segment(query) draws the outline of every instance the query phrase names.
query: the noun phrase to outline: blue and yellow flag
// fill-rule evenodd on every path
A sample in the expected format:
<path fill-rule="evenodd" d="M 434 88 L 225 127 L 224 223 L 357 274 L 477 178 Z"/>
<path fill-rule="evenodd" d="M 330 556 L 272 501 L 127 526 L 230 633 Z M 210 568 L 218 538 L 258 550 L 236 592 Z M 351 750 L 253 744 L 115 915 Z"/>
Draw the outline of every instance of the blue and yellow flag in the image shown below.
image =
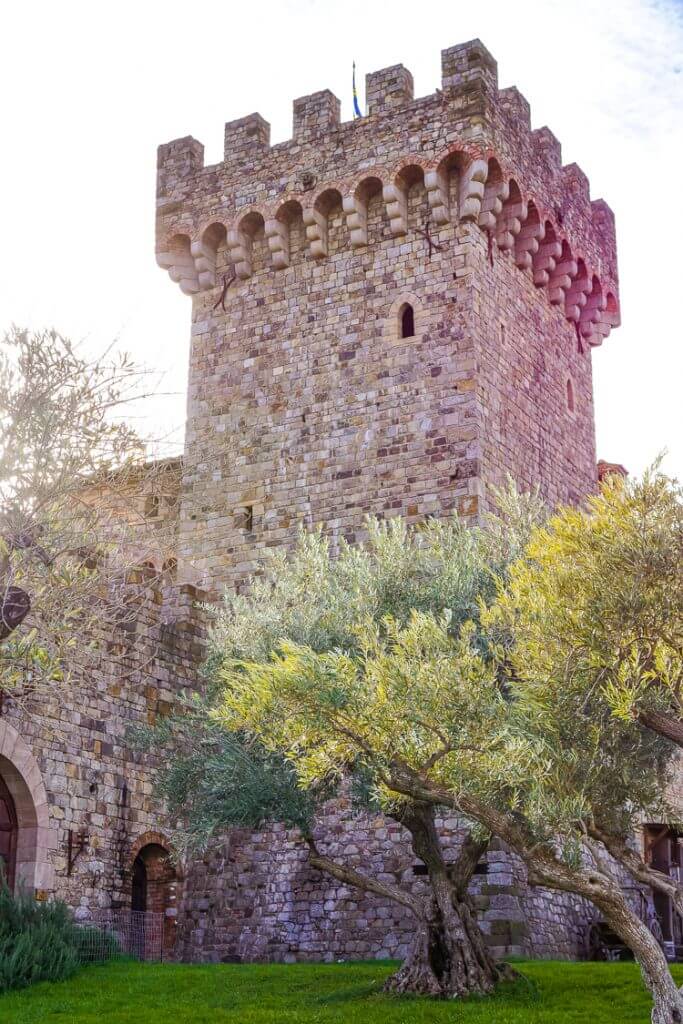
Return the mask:
<path fill-rule="evenodd" d="M 356 79 L 355 75 L 356 69 L 355 60 L 353 63 L 353 102 L 354 118 L 360 118 L 363 116 L 359 106 L 357 93 L 356 86 Z"/>

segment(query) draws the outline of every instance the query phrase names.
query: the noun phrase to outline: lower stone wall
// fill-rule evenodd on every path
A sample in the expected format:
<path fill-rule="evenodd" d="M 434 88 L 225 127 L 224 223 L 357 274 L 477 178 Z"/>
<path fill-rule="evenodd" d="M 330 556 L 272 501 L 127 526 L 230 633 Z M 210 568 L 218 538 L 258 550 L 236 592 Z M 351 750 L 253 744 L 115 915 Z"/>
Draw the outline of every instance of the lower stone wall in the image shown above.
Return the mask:
<path fill-rule="evenodd" d="M 588 930 L 598 915 L 596 908 L 587 901 L 575 895 L 526 886 L 521 899 L 522 911 L 528 930 L 528 935 L 525 952 L 529 957 L 541 959 L 581 959 L 586 957 L 588 949 Z"/>
<path fill-rule="evenodd" d="M 377 958 L 402 958 L 406 953 L 415 927 L 408 911 L 392 902 L 342 884 L 307 865 L 307 851 L 296 834 L 279 825 L 260 832 L 235 831 L 207 856 L 186 865 L 184 890 L 179 911 L 177 958 L 189 961 L 324 961 Z M 574 959 L 584 954 L 588 926 L 595 916 L 594 908 L 576 897 L 528 887 L 522 863 L 495 839 L 472 880 L 471 890 L 487 942 L 494 954 Z M 425 878 L 414 871 L 422 866 L 410 849 L 409 835 L 399 824 L 379 816 L 357 816 L 340 800 L 330 805 L 318 827 L 320 851 L 388 883 L 403 885 L 416 894 L 425 890 Z M 455 859 L 464 833 L 456 817 L 449 817 L 438 821 L 447 859 Z"/>
<path fill-rule="evenodd" d="M 6 695 L 0 707 L 0 775 L 14 802 L 17 820 L 17 881 L 42 900 L 56 896 L 71 905 L 80 920 L 105 909 L 131 909 L 132 863 L 146 843 L 160 843 L 170 851 L 168 816 L 153 790 L 159 752 L 141 753 L 131 748 L 127 730 L 169 714 L 180 693 L 191 693 L 198 688 L 196 669 L 203 655 L 204 621 L 195 604 L 204 597 L 189 586 L 162 585 L 154 579 L 138 607 L 135 619 L 103 639 L 99 659 L 85 671 L 76 665 L 69 681 L 29 695 L 22 700 Z"/>

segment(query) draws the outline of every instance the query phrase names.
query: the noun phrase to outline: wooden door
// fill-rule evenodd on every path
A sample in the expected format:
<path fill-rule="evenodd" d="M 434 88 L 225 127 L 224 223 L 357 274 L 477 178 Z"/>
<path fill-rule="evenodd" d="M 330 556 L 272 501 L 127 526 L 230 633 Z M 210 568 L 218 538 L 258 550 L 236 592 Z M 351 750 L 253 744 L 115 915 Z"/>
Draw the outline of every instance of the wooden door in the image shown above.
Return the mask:
<path fill-rule="evenodd" d="M 16 811 L 13 799 L 0 775 L 0 866 L 11 891 L 14 886 L 16 863 L 17 823 Z"/>

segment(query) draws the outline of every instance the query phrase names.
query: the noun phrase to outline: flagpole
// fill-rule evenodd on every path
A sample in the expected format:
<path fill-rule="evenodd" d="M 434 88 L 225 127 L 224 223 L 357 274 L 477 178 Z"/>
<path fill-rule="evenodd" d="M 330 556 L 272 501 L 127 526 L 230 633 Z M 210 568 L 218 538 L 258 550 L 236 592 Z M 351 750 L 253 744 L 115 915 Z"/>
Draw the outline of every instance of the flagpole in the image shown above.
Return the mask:
<path fill-rule="evenodd" d="M 356 65 L 354 59 L 352 66 L 352 80 L 353 102 L 353 119 L 359 118 L 363 117 L 358 101 L 356 86 Z"/>

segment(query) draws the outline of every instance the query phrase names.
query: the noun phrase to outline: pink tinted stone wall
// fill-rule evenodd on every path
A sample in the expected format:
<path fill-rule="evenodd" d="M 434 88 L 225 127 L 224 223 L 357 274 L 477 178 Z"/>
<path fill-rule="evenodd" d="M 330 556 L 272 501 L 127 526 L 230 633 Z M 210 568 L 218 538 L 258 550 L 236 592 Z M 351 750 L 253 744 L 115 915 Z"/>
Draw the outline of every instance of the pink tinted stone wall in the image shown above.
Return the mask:
<path fill-rule="evenodd" d="M 241 583 L 274 546 L 291 544 L 299 527 L 322 523 L 331 534 L 359 537 L 366 513 L 414 518 L 458 512 L 473 520 L 508 471 L 523 488 L 538 484 L 550 501 L 575 499 L 596 485 L 589 353 L 619 320 L 614 219 L 604 201 L 591 202 L 587 178 L 576 165 L 562 166 L 559 143 L 548 129 L 531 130 L 528 103 L 515 88 L 498 90 L 496 63 L 478 39 L 442 52 L 442 90 L 414 100 L 411 73 L 400 65 L 368 75 L 369 116 L 340 124 L 338 101 L 326 90 L 295 100 L 293 140 L 270 147 L 268 125 L 257 113 L 226 125 L 224 162 L 204 168 L 202 146 L 190 137 L 159 148 L 157 260 L 192 298 L 192 345 L 181 523 L 180 576 L 212 590 Z M 397 320 L 406 301 L 415 307 L 415 336 L 401 339 Z"/>

